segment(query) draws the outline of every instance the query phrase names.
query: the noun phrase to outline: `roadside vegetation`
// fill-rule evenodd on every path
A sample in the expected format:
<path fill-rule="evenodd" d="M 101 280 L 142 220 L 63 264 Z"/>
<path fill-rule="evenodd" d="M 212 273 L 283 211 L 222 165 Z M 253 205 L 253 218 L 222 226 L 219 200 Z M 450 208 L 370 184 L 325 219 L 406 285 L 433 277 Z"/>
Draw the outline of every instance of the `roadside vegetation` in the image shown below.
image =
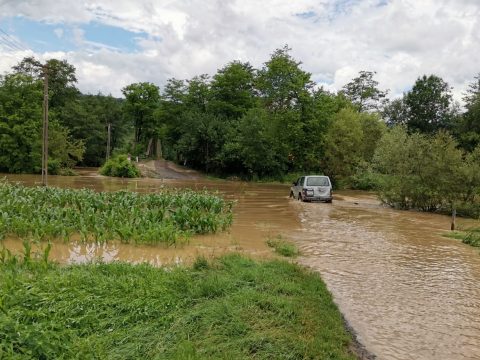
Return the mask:
<path fill-rule="evenodd" d="M 474 228 L 463 230 L 459 230 L 451 232 L 445 234 L 446 237 L 448 237 L 460 240 L 464 243 L 475 247 L 480 247 L 480 227 L 478 228 Z"/>
<path fill-rule="evenodd" d="M 0 257 L 0 358 L 17 359 L 97 358 L 104 359 L 213 359 L 356 359 L 349 349 L 352 340 L 345 328 L 340 314 L 320 277 L 286 261 L 257 262 L 238 255 L 230 255 L 208 262 L 201 258 L 194 267 L 155 268 L 149 265 L 134 265 L 123 263 L 75 265 L 63 267 L 26 256 L 22 259 L 14 257 L 4 249 Z"/>
<path fill-rule="evenodd" d="M 402 209 L 416 209 L 424 211 L 437 211 L 449 213 L 455 208 L 458 215 L 480 218 L 480 146 L 471 152 L 463 151 L 452 135 L 442 131 L 432 135 L 416 133 L 409 134 L 404 127 L 399 126 L 394 128 L 379 141 L 372 164 L 372 168 L 375 172 L 370 175 L 375 182 L 381 198 L 388 205 Z"/>
<path fill-rule="evenodd" d="M 103 242 L 116 239 L 125 242 L 174 245 L 194 234 L 212 233 L 224 230 L 229 227 L 232 221 L 232 203 L 217 195 L 204 192 L 165 190 L 152 194 L 141 194 L 126 191 L 112 192 L 96 192 L 88 189 L 78 190 L 54 188 L 26 187 L 0 181 L 0 238 L 10 235 L 41 240 L 60 238 L 66 241 L 73 236 L 78 234 L 83 241 Z"/>
<path fill-rule="evenodd" d="M 275 250 L 275 252 L 285 257 L 294 257 L 299 255 L 299 251 L 297 247 L 293 243 L 286 240 L 280 235 L 276 236 L 278 237 L 268 239 L 267 241 L 267 245 Z"/>

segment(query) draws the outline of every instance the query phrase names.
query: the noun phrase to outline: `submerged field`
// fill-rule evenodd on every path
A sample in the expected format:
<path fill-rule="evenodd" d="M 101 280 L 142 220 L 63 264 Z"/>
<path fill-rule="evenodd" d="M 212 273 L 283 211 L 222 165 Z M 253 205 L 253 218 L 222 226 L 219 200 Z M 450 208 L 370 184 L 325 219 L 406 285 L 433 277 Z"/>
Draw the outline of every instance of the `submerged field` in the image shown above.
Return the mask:
<path fill-rule="evenodd" d="M 13 235 L 23 238 L 31 238 L 41 240 L 60 238 L 67 240 L 74 235 L 80 236 L 81 240 L 102 242 L 115 239 L 126 242 L 153 244 L 160 243 L 172 245 L 192 234 L 214 233 L 219 230 L 224 230 L 232 223 L 232 203 L 215 194 L 185 190 L 177 191 L 164 189 L 157 193 L 141 194 L 126 191 L 110 192 L 97 192 L 85 189 L 80 190 L 53 188 L 27 187 L 0 181 L 0 239 L 7 235 Z"/>
<path fill-rule="evenodd" d="M 355 359 L 349 349 L 351 338 L 345 331 L 341 316 L 324 284 L 318 276 L 285 261 L 256 262 L 237 255 L 226 256 L 211 262 L 199 257 L 192 268 L 177 267 L 169 269 L 156 268 L 146 265 L 132 265 L 124 263 L 93 264 L 62 267 L 43 261 L 31 260 L 27 254 L 25 262 L 9 255 L 4 250 L 0 263 L 0 358 L 25 359 L 211 359 Z"/>

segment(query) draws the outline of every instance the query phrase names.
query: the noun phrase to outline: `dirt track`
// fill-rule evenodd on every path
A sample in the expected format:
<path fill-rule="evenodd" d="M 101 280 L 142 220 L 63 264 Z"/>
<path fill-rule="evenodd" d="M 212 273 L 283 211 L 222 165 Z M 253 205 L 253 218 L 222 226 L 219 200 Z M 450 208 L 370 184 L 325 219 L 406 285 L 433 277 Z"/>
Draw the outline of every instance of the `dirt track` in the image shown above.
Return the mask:
<path fill-rule="evenodd" d="M 198 179 L 202 177 L 202 175 L 196 171 L 178 165 L 172 162 L 165 160 L 148 160 L 150 161 L 141 162 L 137 165 L 141 171 L 143 176 L 151 178 L 166 179 L 180 179 L 184 180 L 189 179 Z"/>

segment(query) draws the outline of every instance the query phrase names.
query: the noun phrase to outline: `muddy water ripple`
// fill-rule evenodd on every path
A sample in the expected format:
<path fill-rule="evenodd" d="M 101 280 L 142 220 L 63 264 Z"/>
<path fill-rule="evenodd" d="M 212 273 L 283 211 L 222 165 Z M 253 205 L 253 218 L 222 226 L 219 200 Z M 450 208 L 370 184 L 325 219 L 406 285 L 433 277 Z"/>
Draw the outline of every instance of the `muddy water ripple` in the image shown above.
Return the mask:
<path fill-rule="evenodd" d="M 457 241 L 442 237 L 441 233 L 449 228 L 449 218 L 444 216 L 392 210 L 381 207 L 373 197 L 345 191 L 331 207 L 321 204 L 295 204 L 303 225 L 302 231 L 293 235 L 303 253 L 302 263 L 320 272 L 326 282 L 342 312 L 356 331 L 361 342 L 380 359 L 480 359 L 480 258 L 479 251 Z M 462 222 L 464 226 L 469 225 L 467 220 Z"/>
<path fill-rule="evenodd" d="M 88 187 L 100 191 L 113 191 L 123 189 L 142 192 L 156 192 L 163 186 L 169 187 L 217 190 L 226 197 L 237 201 L 234 212 L 234 223 L 228 232 L 211 236 L 200 236 L 192 238 L 189 244 L 175 248 L 110 243 L 103 245 L 76 243 L 54 243 L 52 257 L 63 264 L 91 261 L 97 258 L 107 261 L 147 262 L 157 265 L 189 262 L 198 255 L 215 256 L 231 251 L 241 251 L 261 258 L 272 257 L 272 251 L 265 244 L 266 239 L 280 234 L 296 242 L 302 253 L 299 262 L 321 273 L 341 310 L 358 335 L 359 340 L 379 359 L 439 359 L 451 360 L 480 359 L 480 257 L 479 250 L 441 236 L 449 227 L 449 218 L 445 216 L 392 210 L 382 207 L 372 195 L 355 192 L 337 192 L 333 204 L 307 204 L 287 199 L 288 190 L 286 186 L 203 180 L 156 180 L 152 179 L 122 180 L 98 177 L 93 170 L 76 177 L 50 177 L 50 184 L 54 186 L 78 188 Z M 28 175 L 8 175 L 9 180 L 31 185 L 39 182 L 39 177 Z M 8 248 L 20 250 L 22 242 L 17 239 L 8 239 L 3 242 Z M 471 226 L 473 222 L 463 220 L 460 225 Z"/>

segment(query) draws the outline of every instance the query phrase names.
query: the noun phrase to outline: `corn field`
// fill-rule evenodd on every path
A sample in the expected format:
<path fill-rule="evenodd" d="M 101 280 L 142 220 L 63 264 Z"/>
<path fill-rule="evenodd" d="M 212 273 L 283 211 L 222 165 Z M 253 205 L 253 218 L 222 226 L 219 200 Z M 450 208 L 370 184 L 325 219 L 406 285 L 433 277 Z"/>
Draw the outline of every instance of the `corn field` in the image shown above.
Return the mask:
<path fill-rule="evenodd" d="M 136 243 L 153 244 L 161 243 L 173 245 L 193 234 L 213 233 L 224 230 L 230 226 L 232 221 L 232 202 L 225 200 L 216 194 L 205 192 L 195 192 L 191 190 L 162 190 L 158 193 L 146 194 L 125 191 L 111 192 L 97 192 L 86 189 L 78 190 L 54 188 L 27 187 L 0 180 L 0 239 L 13 235 L 23 239 L 47 240 L 54 239 L 63 239 L 67 242 L 73 235 L 79 235 L 82 241 L 105 242 L 111 240 Z"/>

